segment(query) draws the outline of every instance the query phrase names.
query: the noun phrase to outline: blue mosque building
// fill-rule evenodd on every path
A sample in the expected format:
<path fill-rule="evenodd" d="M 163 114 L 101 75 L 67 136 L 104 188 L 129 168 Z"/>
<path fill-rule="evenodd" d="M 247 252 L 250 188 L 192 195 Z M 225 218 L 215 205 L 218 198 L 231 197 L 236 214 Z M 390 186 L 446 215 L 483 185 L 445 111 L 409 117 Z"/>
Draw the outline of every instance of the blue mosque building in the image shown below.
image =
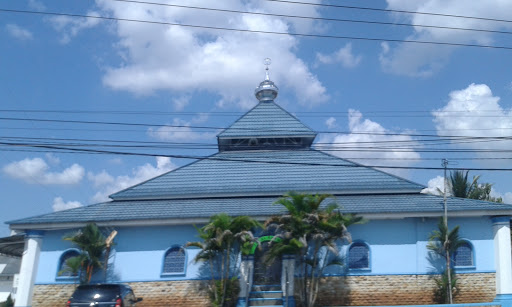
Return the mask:
<path fill-rule="evenodd" d="M 66 260 L 79 252 L 62 236 L 91 222 L 118 231 L 108 263 L 109 271 L 106 282 L 121 282 L 131 285 L 137 295 L 145 298 L 139 306 L 206 306 L 209 298 L 201 288 L 207 281 L 199 264 L 192 261 L 199 250 L 185 247 L 187 242 L 198 240 L 195 227 L 205 224 L 212 215 L 223 212 L 233 216 L 247 215 L 261 221 L 273 215 L 282 213 L 282 207 L 272 204 L 290 190 L 303 193 L 326 193 L 334 195 L 343 213 L 356 213 L 366 219 L 367 223 L 349 227 L 353 242 L 339 246 L 339 251 L 348 260 L 342 269 L 327 272 L 323 279 L 318 302 L 323 306 L 425 304 L 432 303 L 434 264 L 429 257 L 428 239 L 444 209 L 443 197 L 420 193 L 424 186 L 382 171 L 349 161 L 312 148 L 317 134 L 276 103 L 278 88 L 267 76 L 254 91 L 258 104 L 217 136 L 219 152 L 111 195 L 111 201 L 53 213 L 10 221 L 10 229 L 26 236 L 15 306 L 36 306 L 41 307 L 63 305 L 76 284 L 77 277 L 58 275 Z M 456 301 L 465 303 L 498 301 L 508 305 L 512 297 L 512 272 L 510 234 L 511 205 L 448 197 L 447 202 L 450 226 L 460 225 L 460 235 L 465 243 L 458 249 L 455 269 L 458 275 L 460 291 Z M 299 276 L 287 269 L 293 268 L 292 260 L 283 258 L 277 280 L 276 298 L 265 301 L 266 305 L 295 306 L 293 280 Z M 243 262 L 240 279 L 243 283 L 238 306 L 261 304 L 251 293 L 258 282 L 252 273 L 256 257 Z"/>

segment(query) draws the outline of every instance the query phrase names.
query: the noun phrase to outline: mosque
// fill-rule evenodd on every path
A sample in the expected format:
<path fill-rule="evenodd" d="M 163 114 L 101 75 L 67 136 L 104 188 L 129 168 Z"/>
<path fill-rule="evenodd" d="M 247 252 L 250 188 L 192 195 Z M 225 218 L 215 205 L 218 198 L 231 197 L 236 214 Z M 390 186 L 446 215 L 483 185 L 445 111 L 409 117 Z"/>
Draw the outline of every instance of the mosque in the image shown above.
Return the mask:
<path fill-rule="evenodd" d="M 7 222 L 12 230 L 26 237 L 18 284 L 15 306 L 36 306 L 41 307 L 63 305 L 76 285 L 77 276 L 59 275 L 66 259 L 77 255 L 78 251 L 70 242 L 62 240 L 62 236 L 91 222 L 117 231 L 108 265 L 107 282 L 121 282 L 131 285 L 137 296 L 144 297 L 141 306 L 206 306 L 209 298 L 201 288 L 207 281 L 199 263 L 192 261 L 199 250 L 185 246 L 186 242 L 197 241 L 197 232 L 193 225 L 204 225 L 212 215 L 223 212 L 233 216 L 247 215 L 261 221 L 282 211 L 281 207 L 272 204 L 290 190 L 302 193 L 326 193 L 334 195 L 343 213 L 357 213 L 367 220 L 366 224 L 350 226 L 353 242 L 339 246 L 339 252 L 348 259 L 342 269 L 326 272 L 318 300 L 323 306 L 428 304 L 432 302 L 434 263 L 430 260 L 427 244 L 430 233 L 436 228 L 439 217 L 443 215 L 444 205 L 442 197 L 420 193 L 425 186 L 382 171 L 343 159 L 312 148 L 317 134 L 277 104 L 278 88 L 270 79 L 267 71 L 266 77 L 255 90 L 257 104 L 217 136 L 218 152 L 179 168 L 111 195 L 111 201 Z M 460 234 L 465 243 L 457 251 L 455 266 L 461 290 L 456 301 L 465 303 L 498 301 L 508 305 L 512 300 L 512 273 L 510 231 L 511 205 L 449 197 L 447 203 L 450 227 L 460 224 Z M 266 305 L 295 306 L 294 289 L 293 259 L 284 259 L 275 271 L 276 298 L 265 300 Z M 240 291 L 238 306 L 262 304 L 252 294 L 252 287 L 261 282 L 253 273 L 258 257 L 244 259 L 240 279 L 245 286 Z"/>

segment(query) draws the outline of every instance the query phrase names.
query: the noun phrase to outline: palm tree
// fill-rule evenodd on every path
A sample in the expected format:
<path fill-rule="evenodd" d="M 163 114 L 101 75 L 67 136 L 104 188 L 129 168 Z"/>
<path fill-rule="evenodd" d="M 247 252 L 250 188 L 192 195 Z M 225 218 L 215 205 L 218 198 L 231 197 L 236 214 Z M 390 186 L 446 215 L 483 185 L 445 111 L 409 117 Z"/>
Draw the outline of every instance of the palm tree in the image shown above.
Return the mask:
<path fill-rule="evenodd" d="M 102 264 L 101 260 L 106 249 L 105 238 L 95 223 L 89 223 L 82 229 L 74 233 L 66 235 L 63 239 L 71 242 L 76 245 L 81 251 L 81 260 L 82 269 L 86 272 L 83 281 L 85 283 L 89 283 L 95 270 L 101 268 Z"/>
<path fill-rule="evenodd" d="M 250 247 L 256 240 L 253 235 L 251 230 L 262 226 L 258 222 L 247 216 L 231 217 L 224 213 L 211 216 L 209 223 L 203 227 L 198 229 L 199 236 L 202 242 L 190 242 L 185 246 L 191 246 L 200 248 L 201 250 L 194 259 L 196 261 L 208 261 L 211 275 L 211 291 L 214 306 L 224 306 L 227 299 L 227 289 L 233 286 L 236 281 L 230 279 L 230 274 L 234 270 L 238 270 L 238 263 L 232 264 L 231 262 L 232 258 L 237 259 L 239 251 L 247 253 Z M 218 277 L 218 282 L 214 279 Z"/>
<path fill-rule="evenodd" d="M 464 243 L 459 236 L 459 226 L 455 226 L 452 230 L 449 230 L 445 222 L 444 218 L 440 218 L 438 224 L 438 229 L 433 231 L 430 236 L 427 248 L 432 251 L 437 255 L 445 259 L 445 269 L 440 278 L 436 280 L 437 289 L 436 290 L 436 296 L 439 300 L 438 303 L 451 303 L 453 297 L 456 293 L 457 284 L 457 280 L 455 277 L 455 273 L 453 269 L 452 258 L 458 248 Z"/>
<path fill-rule="evenodd" d="M 343 215 L 338 211 L 339 206 L 333 201 L 324 205 L 324 201 L 333 197 L 327 194 L 315 195 L 288 192 L 274 204 L 283 205 L 288 212 L 280 216 L 272 217 L 265 222 L 266 227 L 274 230 L 276 234 L 271 243 L 270 251 L 267 257 L 267 262 L 271 262 L 280 257 L 287 254 L 295 255 L 299 270 L 303 277 L 298 279 L 302 304 L 308 307 L 314 306 L 319 288 L 319 281 L 325 268 L 332 265 L 342 265 L 342 260 L 338 254 L 336 243 L 342 240 L 351 241 L 350 233 L 346 230 L 349 225 L 363 222 L 362 218 L 354 215 Z"/>
<path fill-rule="evenodd" d="M 80 255 L 66 259 L 65 262 L 64 268 L 57 273 L 60 275 L 62 275 L 66 273 L 70 273 L 70 276 L 78 277 L 81 278 L 80 274 L 82 269 L 83 263 L 87 262 L 86 261 L 85 253 L 81 253 Z"/>
<path fill-rule="evenodd" d="M 451 172 L 450 176 L 449 187 L 452 195 L 456 197 L 482 200 L 495 202 L 502 203 L 502 197 L 494 197 L 490 196 L 492 184 L 488 183 L 479 184 L 478 181 L 480 179 L 480 175 L 474 176 L 471 182 L 468 180 L 469 171 L 456 170 L 456 171 Z"/>
<path fill-rule="evenodd" d="M 455 197 L 465 198 L 469 198 L 470 195 L 477 185 L 477 182 L 480 176 L 474 176 L 471 184 L 468 180 L 469 171 L 456 170 L 450 173 L 450 183 L 451 194 Z"/>

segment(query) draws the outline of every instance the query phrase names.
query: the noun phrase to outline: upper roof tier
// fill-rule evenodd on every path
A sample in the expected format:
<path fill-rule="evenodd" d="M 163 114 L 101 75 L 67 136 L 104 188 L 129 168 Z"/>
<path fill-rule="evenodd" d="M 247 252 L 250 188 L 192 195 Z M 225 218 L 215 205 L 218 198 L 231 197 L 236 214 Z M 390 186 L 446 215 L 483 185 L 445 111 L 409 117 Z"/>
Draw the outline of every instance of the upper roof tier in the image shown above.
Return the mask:
<path fill-rule="evenodd" d="M 231 150 L 277 149 L 302 148 L 306 148 L 310 146 L 316 136 L 315 132 L 289 113 L 272 101 L 266 101 L 258 104 L 217 136 L 220 151 Z"/>
<path fill-rule="evenodd" d="M 316 137 L 316 133 L 291 114 L 276 104 L 274 101 L 278 94 L 278 87 L 269 79 L 268 68 L 270 60 L 266 58 L 266 77 L 255 90 L 255 95 L 259 102 L 258 104 L 217 136 L 218 140 L 219 151 L 240 150 L 257 150 L 300 149 L 309 148 Z"/>

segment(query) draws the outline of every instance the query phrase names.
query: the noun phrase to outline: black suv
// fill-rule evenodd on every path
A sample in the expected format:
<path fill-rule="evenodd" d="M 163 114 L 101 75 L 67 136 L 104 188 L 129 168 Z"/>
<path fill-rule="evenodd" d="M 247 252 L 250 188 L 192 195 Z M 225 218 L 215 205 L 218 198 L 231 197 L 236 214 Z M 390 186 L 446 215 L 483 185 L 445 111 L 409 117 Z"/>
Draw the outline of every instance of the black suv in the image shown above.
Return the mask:
<path fill-rule="evenodd" d="M 137 302 L 142 301 L 142 298 L 136 298 L 132 290 L 129 286 L 121 284 L 93 284 L 89 285 L 82 285 L 78 286 L 67 303 L 65 307 L 79 307 L 86 306 L 109 307 L 135 307 Z"/>

